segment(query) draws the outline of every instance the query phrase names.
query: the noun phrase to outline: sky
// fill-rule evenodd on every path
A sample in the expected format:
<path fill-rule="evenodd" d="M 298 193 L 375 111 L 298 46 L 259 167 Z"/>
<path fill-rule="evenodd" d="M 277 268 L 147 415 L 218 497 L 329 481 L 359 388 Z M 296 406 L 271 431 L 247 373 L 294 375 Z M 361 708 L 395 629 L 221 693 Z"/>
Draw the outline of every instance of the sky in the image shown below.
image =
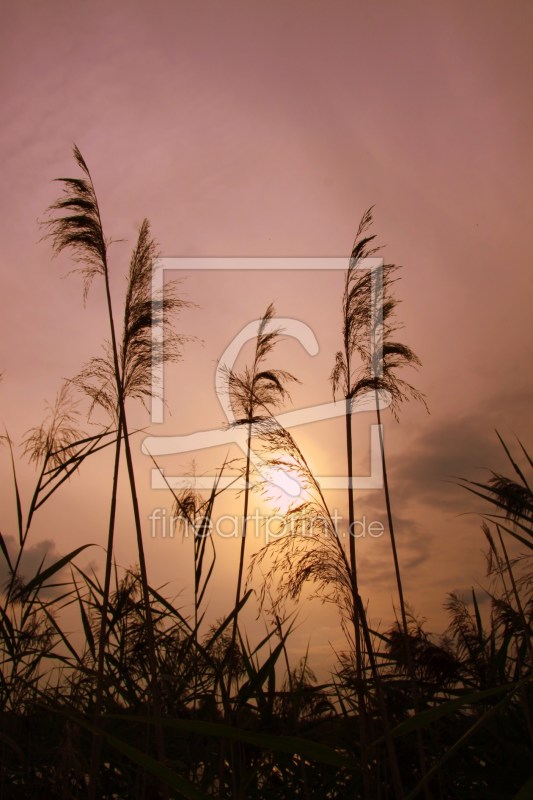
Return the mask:
<path fill-rule="evenodd" d="M 423 368 L 407 376 L 426 396 L 429 414 L 416 402 L 403 407 L 399 424 L 387 413 L 384 422 L 394 515 L 407 598 L 434 632 L 447 625 L 443 607 L 447 591 L 466 591 L 484 581 L 483 543 L 475 499 L 452 484 L 452 475 L 484 481 L 490 469 L 508 469 L 494 428 L 511 444 L 516 436 L 531 447 L 531 283 L 533 72 L 533 8 L 529 2 L 358 2 L 295 0 L 264 2 L 166 0 L 76 4 L 55 0 L 42 4 L 25 0 L 0 7 L 0 141 L 3 179 L 0 186 L 0 372 L 0 416 L 15 444 L 18 474 L 26 503 L 36 476 L 19 447 L 27 430 L 40 422 L 64 379 L 74 376 L 108 336 L 102 286 L 94 283 L 84 309 L 81 282 L 67 256 L 55 258 L 38 222 L 61 189 L 54 179 L 77 174 L 71 150 L 75 141 L 91 169 L 108 235 L 115 307 L 120 308 L 129 256 L 141 221 L 148 217 L 162 256 L 178 258 L 347 258 L 361 214 L 374 205 L 374 231 L 386 259 L 403 266 L 397 290 L 403 338 L 421 358 Z M 151 436 L 184 435 L 225 425 L 215 390 L 216 363 L 236 335 L 274 302 L 278 316 L 302 321 L 316 334 L 320 352 L 311 357 L 294 338 L 279 342 L 271 364 L 300 378 L 284 411 L 331 401 L 329 377 L 341 339 L 342 272 L 183 270 L 174 273 L 190 306 L 177 320 L 178 330 L 188 337 L 181 362 L 165 371 L 165 423 L 148 428 Z M 48 549 L 49 560 L 87 541 L 97 543 L 86 560 L 100 572 L 111 481 L 110 459 L 102 453 L 65 487 L 34 523 L 26 570 Z M 134 443 L 150 575 L 190 611 L 191 565 L 187 543 L 151 538 L 149 516 L 154 508 L 171 506 L 168 493 L 150 488 L 152 465 L 138 435 Z M 360 542 L 361 589 L 375 623 L 390 624 L 395 594 L 387 536 Z M 310 644 L 319 669 L 331 660 L 331 643 L 342 648 L 338 615 L 305 596 L 292 639 L 295 657 Z M 316 472 L 333 476 L 344 463 L 342 422 L 330 419 L 293 431 Z M 213 619 L 232 604 L 238 542 L 220 541 L 207 618 Z M 217 468 L 227 453 L 224 447 L 161 458 L 167 475 Z M 124 486 L 116 557 L 124 567 L 135 563 L 134 539 Z M 14 536 L 14 500 L 6 449 L 1 450 L 3 535 Z M 355 422 L 358 470 L 368 474 L 371 414 Z M 384 521 L 382 492 L 359 493 L 358 513 Z M 219 512 L 237 513 L 243 498 L 226 496 Z M 140 426 L 150 426 L 149 414 L 132 406 L 132 419 Z M 343 495 L 332 492 L 327 499 L 342 510 Z M 252 351 L 248 344 L 237 363 L 244 364 Z M 254 607 L 246 623 L 257 627 Z"/>

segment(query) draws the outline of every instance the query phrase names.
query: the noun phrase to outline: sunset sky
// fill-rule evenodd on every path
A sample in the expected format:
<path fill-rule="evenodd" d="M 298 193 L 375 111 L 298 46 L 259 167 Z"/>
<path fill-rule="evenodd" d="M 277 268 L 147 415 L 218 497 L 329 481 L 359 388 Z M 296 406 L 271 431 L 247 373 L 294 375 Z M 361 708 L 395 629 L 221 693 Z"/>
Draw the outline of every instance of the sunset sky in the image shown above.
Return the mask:
<path fill-rule="evenodd" d="M 533 6 L 528 0 L 439 2 L 212 1 L 30 2 L 23 0 L 0 7 L 1 66 L 0 315 L 1 421 L 16 444 L 42 419 L 64 378 L 72 378 L 108 337 L 102 284 L 95 280 L 84 310 L 81 283 L 66 255 L 55 259 L 38 223 L 61 189 L 53 178 L 77 175 L 71 144 L 77 143 L 92 172 L 108 237 L 118 318 L 129 257 L 141 220 L 149 218 L 162 257 L 271 257 L 347 257 L 362 213 L 374 205 L 374 229 L 385 258 L 403 266 L 397 292 L 404 339 L 420 357 L 423 369 L 406 376 L 426 395 L 430 415 L 416 402 L 403 407 L 399 424 L 385 414 L 385 435 L 400 556 L 408 600 L 435 632 L 447 624 L 442 605 L 449 590 L 467 591 L 484 579 L 483 539 L 472 498 L 449 481 L 453 475 L 484 481 L 490 468 L 508 470 L 495 428 L 512 444 L 515 434 L 531 449 L 531 290 L 533 75 Z M 182 361 L 165 372 L 166 421 L 148 430 L 153 435 L 178 435 L 223 426 L 225 420 L 214 389 L 215 364 L 236 334 L 274 302 L 278 316 L 304 321 L 317 336 L 320 352 L 310 357 L 295 340 L 281 341 L 268 365 L 292 371 L 300 380 L 285 411 L 331 400 L 330 373 L 341 342 L 342 272 L 177 271 L 183 297 L 194 304 L 177 319 L 178 330 L 192 339 L 184 345 Z M 51 559 L 86 542 L 105 543 L 112 464 L 104 454 L 85 467 L 35 521 L 27 569 L 47 549 Z M 150 576 L 189 611 L 192 597 L 190 548 L 177 541 L 150 540 L 149 513 L 172 504 L 167 493 L 150 489 L 151 462 L 134 438 Z M 361 546 L 360 578 L 373 622 L 389 625 L 396 596 L 387 536 Z M 308 640 L 319 670 L 332 658 L 329 642 L 343 648 L 336 609 L 303 602 L 292 644 L 294 655 L 304 653 Z M 293 431 L 315 471 L 329 476 L 344 466 L 343 423 L 334 419 Z M 220 541 L 208 618 L 212 620 L 232 608 L 238 543 Z M 167 474 L 182 475 L 196 458 L 199 471 L 216 469 L 227 454 L 224 447 L 161 459 Z M 2 448 L 2 534 L 15 536 L 15 507 L 6 449 Z M 127 567 L 135 562 L 134 534 L 125 492 L 116 550 L 118 562 Z M 358 469 L 367 470 L 371 414 L 356 421 Z M 381 491 L 358 496 L 358 514 L 385 521 Z M 27 502 L 35 476 L 18 449 L 19 478 Z M 102 552 L 93 548 L 83 562 L 102 572 Z M 243 498 L 226 497 L 220 510 L 239 512 Z M 136 425 L 149 425 L 149 415 L 131 407 Z M 341 508 L 345 498 L 332 492 L 331 505 Z M 254 630 L 255 606 L 246 621 Z"/>

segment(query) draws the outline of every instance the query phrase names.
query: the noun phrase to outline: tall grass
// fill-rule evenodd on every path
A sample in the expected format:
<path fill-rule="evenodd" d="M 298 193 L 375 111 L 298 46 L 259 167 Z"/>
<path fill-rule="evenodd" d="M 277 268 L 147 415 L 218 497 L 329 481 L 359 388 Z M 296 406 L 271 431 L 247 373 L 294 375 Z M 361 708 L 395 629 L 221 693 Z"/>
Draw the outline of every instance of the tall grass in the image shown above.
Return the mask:
<path fill-rule="evenodd" d="M 106 613 L 109 597 L 121 443 L 123 441 L 135 528 L 138 560 L 146 620 L 146 631 L 151 672 L 150 690 L 155 712 L 159 716 L 160 704 L 155 643 L 138 497 L 129 436 L 125 402 L 127 397 L 144 399 L 150 394 L 152 380 L 153 346 L 151 332 L 153 323 L 164 320 L 185 304 L 172 292 L 158 298 L 152 297 L 152 265 L 157 253 L 147 220 L 143 221 L 131 259 L 125 303 L 122 338 L 120 344 L 115 325 L 108 260 L 108 242 L 105 237 L 97 197 L 88 167 L 76 145 L 73 156 L 84 177 L 60 179 L 65 193 L 49 209 L 49 217 L 45 223 L 56 252 L 70 251 L 84 277 L 84 297 L 96 275 L 103 278 L 110 336 L 110 344 L 103 356 L 93 358 L 74 382 L 88 394 L 94 403 L 102 406 L 116 422 L 117 434 L 108 535 L 104 596 L 104 608 L 99 635 L 98 683 L 95 714 L 98 719 L 102 700 Z M 91 772 L 92 796 L 95 798 L 99 740 L 96 736 L 93 751 L 93 766 Z M 166 342 L 166 356 L 176 356 L 179 341 L 175 334 Z M 163 728 L 156 725 L 159 758 L 164 760 Z M 161 351 L 156 357 L 164 358 Z"/>
<path fill-rule="evenodd" d="M 272 352 L 280 337 L 281 329 L 271 325 L 275 315 L 274 305 L 270 304 L 259 322 L 253 361 L 251 367 L 247 367 L 240 373 L 232 369 L 227 371 L 228 391 L 235 417 L 235 426 L 245 426 L 247 431 L 244 477 L 244 495 L 243 518 L 235 599 L 235 608 L 239 609 L 241 601 L 242 584 L 245 560 L 246 539 L 251 482 L 252 439 L 255 427 L 264 420 L 270 418 L 273 410 L 289 395 L 285 384 L 296 380 L 294 376 L 286 371 L 272 368 L 263 369 L 264 361 Z M 235 646 L 238 622 L 238 610 L 234 617 L 232 632 L 232 648 Z"/>
<path fill-rule="evenodd" d="M 387 512 L 401 614 L 400 623 L 386 634 L 371 629 L 361 595 L 355 540 L 337 529 L 325 495 L 297 441 L 271 413 L 286 397 L 290 374 L 265 366 L 280 338 L 272 305 L 260 321 L 252 366 L 226 373 L 237 424 L 246 428 L 244 518 L 248 512 L 251 486 L 267 479 L 253 470 L 252 445 L 266 465 L 296 476 L 303 493 L 285 512 L 286 534 L 247 560 L 245 527 L 241 542 L 235 598 L 211 626 L 205 615 L 218 562 L 214 542 L 207 534 L 219 501 L 219 483 L 206 497 L 194 491 L 169 492 L 182 519 L 194 531 L 191 570 L 192 613 L 184 614 L 177 599 L 149 582 L 126 409 L 127 400 L 147 398 L 152 354 L 151 319 L 165 321 L 184 304 L 172 290 L 154 301 L 149 292 L 151 263 L 157 251 L 147 223 L 142 223 L 130 262 L 121 332 L 115 328 L 109 283 L 108 251 L 91 177 L 80 152 L 74 153 L 83 177 L 63 180 L 65 195 L 54 204 L 48 224 L 55 248 L 77 258 L 88 288 L 93 277 L 102 277 L 111 339 L 102 356 L 92 359 L 60 393 L 44 423 L 29 431 L 22 446 L 37 469 L 36 485 L 27 506 L 19 490 L 16 448 L 7 435 L 1 441 L 12 475 L 16 536 L 0 532 L 0 556 L 6 576 L 0 601 L 0 795 L 7 798 L 161 797 L 218 798 L 415 798 L 424 793 L 452 800 L 468 797 L 527 797 L 531 789 L 532 728 L 532 621 L 531 561 L 533 508 L 529 476 L 533 462 L 522 445 L 516 458 L 503 440 L 513 477 L 495 473 L 487 483 L 461 482 L 487 502 L 483 533 L 489 548 L 485 604 L 479 590 L 448 596 L 449 627 L 440 638 L 409 613 L 402 585 L 383 440 L 381 446 Z M 396 412 L 405 397 L 419 394 L 399 377 L 397 369 L 417 363 L 413 351 L 395 341 L 394 267 L 383 268 L 383 362 L 378 376 L 366 345 L 373 280 L 356 270 L 357 260 L 374 251 L 366 213 L 352 251 L 343 298 L 343 350 L 337 357 L 332 384 L 344 396 L 347 475 L 352 476 L 355 449 L 350 418 L 355 398 L 365 392 L 375 393 L 379 426 L 381 393 L 389 392 Z M 59 502 L 63 484 L 108 447 L 114 448 L 103 582 L 79 563 L 89 543 L 26 575 L 26 555 L 34 523 L 44 503 Z M 306 587 L 338 608 L 348 644 L 329 680 L 318 685 L 307 657 L 292 665 L 288 643 L 295 624 L 286 604 L 297 603 Z M 137 565 L 124 570 L 114 555 L 117 485 L 124 458 L 135 522 Z M 244 604 L 254 599 L 242 586 L 248 561 L 252 576 L 261 572 L 265 633 L 252 642 L 239 622 Z M 80 406 L 84 397 L 91 415 L 97 406 L 108 414 L 97 434 L 87 435 Z M 65 628 L 65 610 L 78 614 L 82 643 Z M 350 525 L 355 519 L 355 494 L 350 480 L 347 501 Z M 166 356 L 178 357 L 182 340 L 175 334 Z M 424 733 L 424 763 L 420 763 L 420 734 Z"/>
<path fill-rule="evenodd" d="M 426 404 L 422 393 L 397 373 L 408 367 L 420 367 L 421 362 L 411 348 L 396 340 L 396 334 L 403 327 L 396 319 L 396 309 L 398 302 L 393 290 L 398 278 L 399 268 L 392 264 L 382 264 L 369 274 L 356 273 L 360 259 L 376 254 L 379 250 L 376 246 L 370 251 L 368 246 L 376 237 L 366 235 L 373 222 L 372 209 L 368 209 L 361 222 L 347 275 L 344 304 L 345 316 L 345 328 L 349 333 L 345 340 L 345 348 L 350 346 L 358 351 L 361 362 L 356 381 L 350 382 L 350 359 L 348 355 L 337 357 L 337 365 L 332 377 L 335 388 L 340 372 L 344 378 L 344 391 L 356 397 L 359 393 L 374 389 L 386 512 L 398 597 L 404 649 L 412 687 L 414 709 L 417 713 L 420 709 L 416 676 L 411 651 L 407 612 L 397 546 L 385 449 L 382 419 L 382 395 L 388 397 L 392 414 L 398 420 L 400 406 L 410 397 Z M 426 767 L 422 738 L 418 732 L 419 763 L 421 774 L 425 775 Z"/>

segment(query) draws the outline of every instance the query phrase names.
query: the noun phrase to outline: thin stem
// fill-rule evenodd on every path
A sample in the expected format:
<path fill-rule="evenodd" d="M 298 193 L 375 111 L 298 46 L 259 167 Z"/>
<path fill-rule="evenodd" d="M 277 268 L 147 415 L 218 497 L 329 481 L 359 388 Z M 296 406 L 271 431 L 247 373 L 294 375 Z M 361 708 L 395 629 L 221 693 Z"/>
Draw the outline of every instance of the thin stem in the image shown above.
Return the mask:
<path fill-rule="evenodd" d="M 368 732 L 364 685 L 364 675 L 362 665 L 362 657 L 360 623 L 360 618 L 357 598 L 359 594 L 358 590 L 356 556 L 354 530 L 355 516 L 353 482 L 353 456 L 351 414 L 351 399 L 347 397 L 345 418 L 346 426 L 346 442 L 348 486 L 349 539 L 350 575 L 352 596 L 356 673 L 356 689 L 358 698 L 361 750 L 361 765 L 365 798 L 371 798 L 371 792 L 368 756 Z"/>
<path fill-rule="evenodd" d="M 104 245 L 102 252 L 102 261 L 106 300 L 111 339 L 113 362 L 117 393 L 119 425 L 123 432 L 127 469 L 134 516 L 142 591 L 146 617 L 146 629 L 148 645 L 148 655 L 151 675 L 150 688 L 153 702 L 155 717 L 156 742 L 159 760 L 164 764 L 165 754 L 163 730 L 161 722 L 161 706 L 158 681 L 154 630 L 142 536 L 142 530 L 132 457 L 125 410 L 124 389 L 124 383 L 119 364 L 119 358 L 112 304 L 106 246 Z M 101 231 L 103 230 L 98 203 L 95 195 L 95 209 Z"/>
<path fill-rule="evenodd" d="M 244 500 L 242 532 L 239 561 L 239 565 L 235 599 L 235 609 L 237 609 L 241 601 L 241 593 L 244 564 L 247 527 L 247 522 L 249 503 L 249 489 L 251 458 L 251 444 L 252 430 L 251 413 L 248 429 L 246 466 L 245 469 L 245 489 Z M 235 655 L 236 642 L 238 619 L 238 611 L 236 610 L 233 622 L 232 633 L 229 655 L 228 676 L 228 699 L 230 699 L 231 691 L 231 684 L 233 677 L 233 670 Z"/>
<path fill-rule="evenodd" d="M 93 735 L 92 742 L 89 781 L 89 800 L 95 800 L 97 779 L 101 753 L 102 734 L 98 727 L 102 708 L 105 658 L 107 616 L 109 605 L 114 537 L 121 444 L 121 428 L 120 423 L 118 427 L 114 464 L 112 493 L 110 509 L 103 598 L 102 603 L 98 645 L 97 682 L 96 699 L 94 713 L 94 724 L 97 729 Z"/>
<path fill-rule="evenodd" d="M 420 697 L 409 638 L 409 632 L 405 602 L 395 535 L 386 462 L 379 396 L 379 392 L 376 387 L 375 395 L 376 399 L 376 408 L 380 447 L 380 451 L 386 508 L 392 553 L 401 614 L 403 634 L 402 638 L 410 680 L 415 714 L 420 712 Z M 426 775 L 427 768 L 421 731 L 417 730 L 416 734 L 418 757 L 422 778 Z M 427 800 L 431 797 L 428 788 L 425 784 L 424 791 Z"/>

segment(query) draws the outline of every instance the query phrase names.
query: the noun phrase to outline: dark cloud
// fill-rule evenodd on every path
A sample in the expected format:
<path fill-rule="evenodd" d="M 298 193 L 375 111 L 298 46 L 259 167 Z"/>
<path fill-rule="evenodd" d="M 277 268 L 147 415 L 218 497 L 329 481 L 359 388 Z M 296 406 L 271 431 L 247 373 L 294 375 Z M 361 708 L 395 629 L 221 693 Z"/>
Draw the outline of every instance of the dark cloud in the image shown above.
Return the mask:
<path fill-rule="evenodd" d="M 474 607 L 472 593 L 472 589 L 474 589 L 477 602 L 479 606 L 489 605 L 491 599 L 489 593 L 481 587 L 475 586 L 463 586 L 459 588 L 452 589 L 449 593 L 455 595 L 465 602 L 467 606 L 473 609 Z"/>
<path fill-rule="evenodd" d="M 358 568 L 362 585 L 371 588 L 372 592 L 379 590 L 388 590 L 396 586 L 390 537 L 387 522 L 379 503 L 379 499 L 375 498 L 373 504 L 365 500 L 365 514 L 368 520 L 379 520 L 383 526 L 383 534 L 378 538 L 367 537 L 355 543 L 358 553 Z M 432 553 L 432 542 L 428 526 L 412 517 L 395 513 L 394 518 L 396 541 L 402 576 L 407 583 L 413 584 L 420 574 L 420 567 L 430 560 Z"/>
<path fill-rule="evenodd" d="M 389 469 L 393 491 L 396 496 L 444 510 L 460 512 L 483 509 L 482 501 L 478 500 L 457 485 L 456 479 L 461 478 L 483 482 L 490 478 L 492 470 L 512 475 L 512 466 L 494 431 L 499 430 L 509 447 L 519 456 L 520 449 L 513 434 L 513 425 L 529 422 L 530 392 L 525 390 L 521 392 L 496 394 L 488 399 L 486 408 L 456 417 L 429 424 L 423 434 L 416 439 L 402 452 L 402 456 L 391 461 Z M 530 428 L 516 431 L 526 446 Z"/>
<path fill-rule="evenodd" d="M 46 569 L 59 560 L 64 554 L 58 551 L 54 542 L 50 540 L 43 540 L 24 549 L 18 572 L 25 583 L 31 580 L 38 572 Z M 42 597 L 50 597 L 60 592 L 60 588 L 53 585 L 68 581 L 70 577 L 67 564 L 49 579 L 50 588 L 43 588 Z M 19 549 L 17 540 L 12 536 L 7 535 L 4 539 L 13 566 L 15 563 Z M 0 586 L 5 587 L 10 575 L 4 556 L 0 563 Z"/>

